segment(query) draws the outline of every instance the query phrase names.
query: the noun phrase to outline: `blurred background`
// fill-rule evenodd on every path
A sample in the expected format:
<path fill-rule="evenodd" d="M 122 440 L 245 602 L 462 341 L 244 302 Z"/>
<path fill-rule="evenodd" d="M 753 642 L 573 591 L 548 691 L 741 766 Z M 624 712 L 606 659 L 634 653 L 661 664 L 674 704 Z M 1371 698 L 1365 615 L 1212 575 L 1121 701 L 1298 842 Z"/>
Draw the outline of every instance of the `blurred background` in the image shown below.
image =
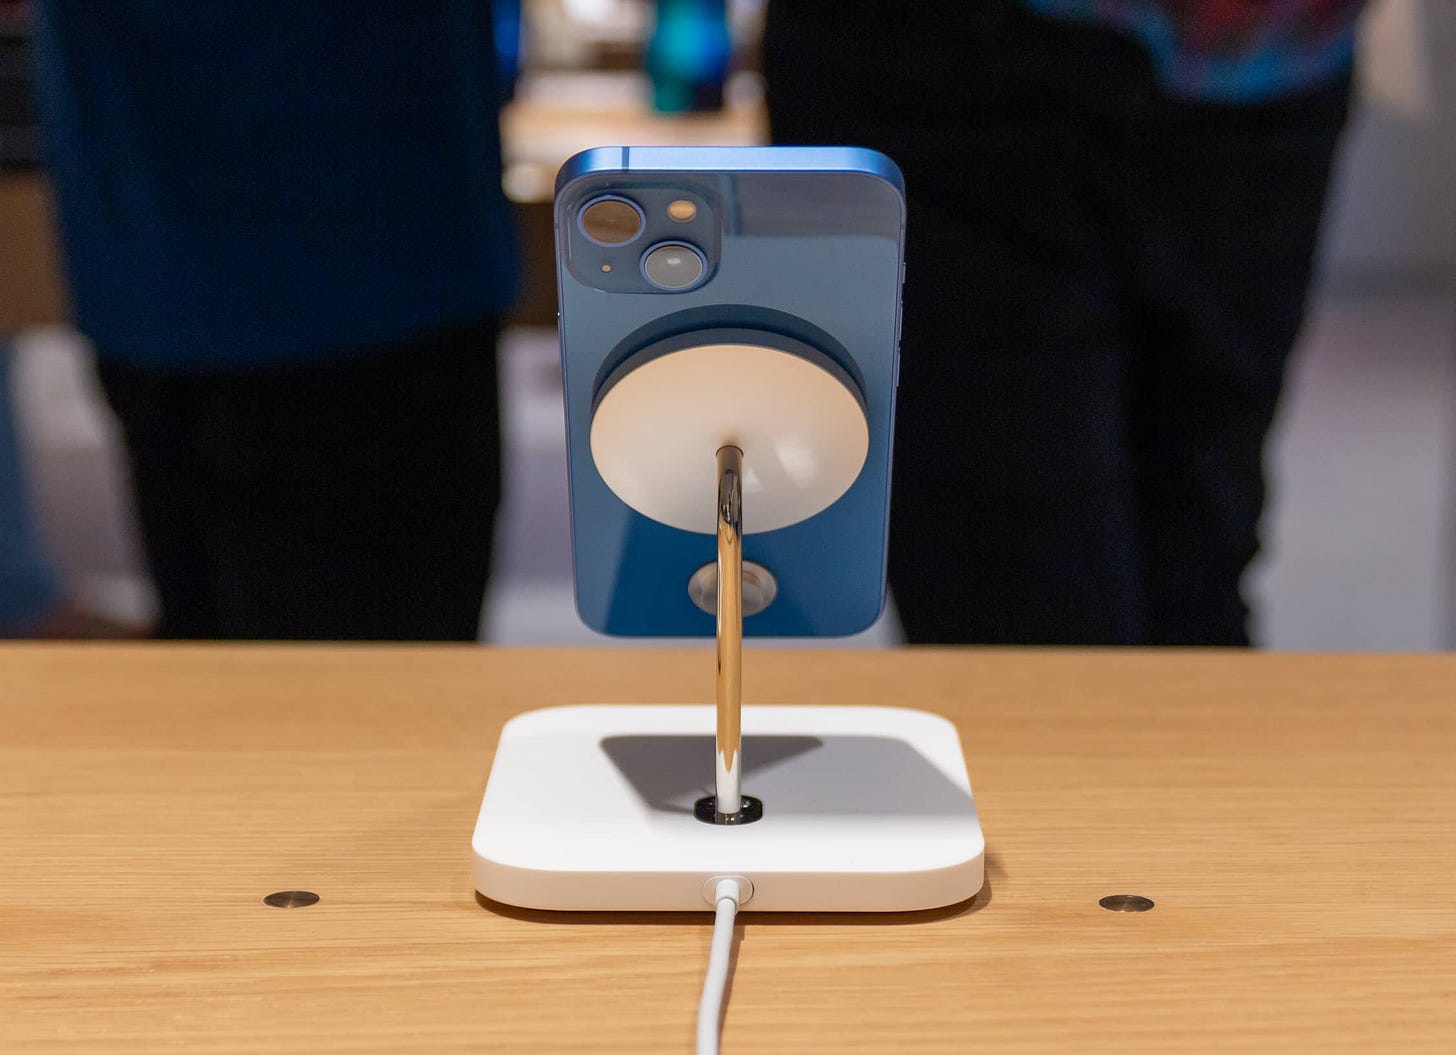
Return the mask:
<path fill-rule="evenodd" d="M 1429 650 L 1456 647 L 1456 65 L 1456 4 L 1446 0 L 1377 0 L 1362 23 L 1358 106 L 1344 146 L 1323 242 L 1318 283 L 1273 437 L 1264 554 L 1250 574 L 1263 644 L 1280 649 Z M 635 0 L 524 0 L 518 87 L 503 116 L 504 186 L 516 212 L 524 260 L 523 295 L 502 338 L 500 363 L 506 474 L 494 569 L 482 623 L 482 640 L 504 644 L 605 642 L 581 626 L 573 611 L 559 362 L 555 337 L 550 195 L 557 166 L 579 149 L 604 143 L 761 143 L 767 135 L 756 51 L 762 5 L 750 0 L 729 5 L 735 52 L 719 109 L 669 114 L 655 110 L 643 63 L 652 25 L 651 8 Z M 122 622 L 146 623 L 156 604 L 139 557 L 138 535 L 115 426 L 96 390 L 85 342 L 65 325 L 67 310 L 33 112 L 26 97 L 27 29 L 23 5 L 0 5 L 0 328 L 16 345 L 13 378 L 24 460 L 42 537 L 81 607 Z M 853 643 L 878 647 L 898 640 L 893 613 Z"/>

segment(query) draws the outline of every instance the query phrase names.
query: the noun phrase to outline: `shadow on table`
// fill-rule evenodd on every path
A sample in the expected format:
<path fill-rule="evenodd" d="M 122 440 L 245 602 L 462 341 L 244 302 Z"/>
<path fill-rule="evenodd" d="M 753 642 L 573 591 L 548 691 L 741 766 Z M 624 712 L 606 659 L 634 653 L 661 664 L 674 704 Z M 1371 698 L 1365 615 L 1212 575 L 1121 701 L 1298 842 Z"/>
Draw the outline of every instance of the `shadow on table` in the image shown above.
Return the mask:
<path fill-rule="evenodd" d="M 831 925 L 900 926 L 936 923 L 976 913 L 989 906 L 993 899 L 988 855 L 988 876 L 981 889 L 973 898 L 941 908 L 904 912 L 863 913 L 857 912 L 755 912 L 746 909 L 738 920 L 752 926 L 798 926 Z M 701 912 L 639 912 L 561 911 L 519 908 L 494 901 L 476 892 L 475 900 L 482 908 L 502 917 L 530 923 L 584 925 L 617 925 L 712 924 L 714 914 L 706 908 Z"/>

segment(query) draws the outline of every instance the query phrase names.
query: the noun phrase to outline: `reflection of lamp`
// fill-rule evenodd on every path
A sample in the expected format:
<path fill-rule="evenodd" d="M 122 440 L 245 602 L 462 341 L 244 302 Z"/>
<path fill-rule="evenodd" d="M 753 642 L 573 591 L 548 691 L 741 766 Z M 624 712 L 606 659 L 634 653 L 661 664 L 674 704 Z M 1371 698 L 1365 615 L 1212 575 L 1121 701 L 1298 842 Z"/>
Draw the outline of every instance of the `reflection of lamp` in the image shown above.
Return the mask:
<path fill-rule="evenodd" d="M 716 710 L 708 707 L 594 706 L 552 708 L 520 715 L 504 728 L 474 834 L 475 887 L 488 898 L 544 909 L 686 910 L 712 906 L 716 878 L 741 875 L 752 883 L 747 909 L 789 911 L 895 911 L 941 906 L 970 898 L 982 884 L 983 841 L 956 730 L 942 717 L 894 707 L 740 707 L 739 684 L 742 617 L 773 601 L 773 569 L 742 565 L 740 535 L 797 524 L 828 507 L 851 486 L 864 463 L 869 436 L 859 394 L 832 363 L 743 338 L 740 342 L 711 341 L 625 364 L 597 393 L 590 448 L 598 473 L 620 499 L 644 516 L 686 530 L 717 534 L 718 560 L 692 577 L 695 599 L 708 608 L 716 586 L 718 657 Z"/>

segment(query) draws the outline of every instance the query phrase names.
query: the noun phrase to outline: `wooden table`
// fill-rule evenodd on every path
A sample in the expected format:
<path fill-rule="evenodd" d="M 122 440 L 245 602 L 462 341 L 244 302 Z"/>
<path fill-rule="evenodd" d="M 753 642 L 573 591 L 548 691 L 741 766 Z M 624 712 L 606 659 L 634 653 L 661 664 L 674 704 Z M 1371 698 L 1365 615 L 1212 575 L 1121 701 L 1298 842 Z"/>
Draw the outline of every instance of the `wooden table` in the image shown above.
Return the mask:
<path fill-rule="evenodd" d="M 710 653 L 133 646 L 0 647 L 0 1049 L 9 1052 L 687 1052 L 709 940 L 709 915 L 555 915 L 482 905 L 471 890 L 467 845 L 497 733 L 508 716 L 531 707 L 586 701 L 707 701 Z M 749 653 L 744 678 L 752 702 L 910 704 L 949 714 L 960 727 L 989 844 L 988 887 L 971 904 L 907 917 L 746 917 L 724 1038 L 724 1052 L 1455 1052 L 1456 1041 L 1456 658 L 905 650 L 851 653 Z M 284 910 L 264 906 L 263 895 L 283 888 L 317 891 L 318 905 Z M 1110 913 L 1097 900 L 1121 892 L 1154 898 L 1147 913 Z"/>

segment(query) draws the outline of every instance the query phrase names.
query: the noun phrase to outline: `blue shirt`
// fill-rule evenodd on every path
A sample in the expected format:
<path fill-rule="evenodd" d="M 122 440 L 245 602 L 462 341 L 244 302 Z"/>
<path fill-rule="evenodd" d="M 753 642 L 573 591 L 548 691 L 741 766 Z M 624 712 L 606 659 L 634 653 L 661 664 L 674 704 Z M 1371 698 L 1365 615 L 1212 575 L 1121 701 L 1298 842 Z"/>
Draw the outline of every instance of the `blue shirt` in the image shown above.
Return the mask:
<path fill-rule="evenodd" d="M 77 325 L 105 358 L 163 369 L 209 370 L 312 360 L 504 311 L 514 293 L 514 255 L 509 212 L 500 186 L 499 99 L 489 0 L 184 0 L 37 0 L 35 42 L 39 96 Z"/>

